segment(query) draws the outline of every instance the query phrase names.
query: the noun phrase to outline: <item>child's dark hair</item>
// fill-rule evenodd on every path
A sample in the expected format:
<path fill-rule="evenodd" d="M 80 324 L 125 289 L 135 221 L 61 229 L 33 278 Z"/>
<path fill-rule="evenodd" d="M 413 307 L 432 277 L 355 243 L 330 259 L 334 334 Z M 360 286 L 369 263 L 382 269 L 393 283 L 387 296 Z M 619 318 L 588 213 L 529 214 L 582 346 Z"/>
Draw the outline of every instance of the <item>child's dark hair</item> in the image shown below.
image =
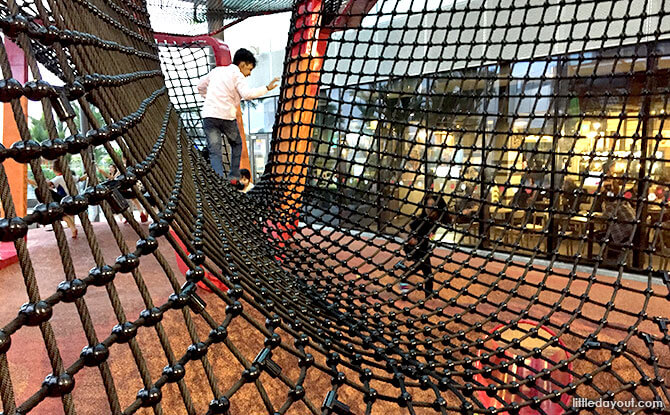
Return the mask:
<path fill-rule="evenodd" d="M 433 204 L 432 209 L 438 211 L 439 215 L 438 222 L 449 222 L 450 218 L 449 214 L 447 210 L 447 205 L 443 198 L 441 194 L 433 192 L 427 192 L 424 197 L 422 202 L 423 208 L 421 213 L 421 217 L 427 217 L 426 209 L 428 206 L 428 200 L 432 200 Z"/>
<path fill-rule="evenodd" d="M 52 170 L 57 173 L 63 173 L 63 170 L 61 164 L 59 160 L 54 160 L 52 164 Z"/>
<path fill-rule="evenodd" d="M 606 203 L 613 204 L 618 203 L 619 198 L 617 196 L 614 192 L 610 191 L 608 191 L 604 193 L 604 200 Z"/>
<path fill-rule="evenodd" d="M 441 209 L 446 208 L 446 203 L 443 198 L 441 194 L 434 192 L 429 192 L 431 191 L 425 193 L 425 195 L 422 202 L 424 207 L 426 207 L 428 203 L 428 200 L 433 200 L 434 205 L 433 206 L 434 208 Z"/>
<path fill-rule="evenodd" d="M 237 50 L 234 56 L 233 60 L 233 64 L 238 65 L 243 62 L 252 64 L 255 68 L 257 62 L 252 52 L 246 49 L 242 48 Z"/>
<path fill-rule="evenodd" d="M 245 179 L 251 180 L 251 173 L 248 169 L 244 168 L 245 169 L 240 169 L 240 176 L 243 178 L 247 178 Z"/>

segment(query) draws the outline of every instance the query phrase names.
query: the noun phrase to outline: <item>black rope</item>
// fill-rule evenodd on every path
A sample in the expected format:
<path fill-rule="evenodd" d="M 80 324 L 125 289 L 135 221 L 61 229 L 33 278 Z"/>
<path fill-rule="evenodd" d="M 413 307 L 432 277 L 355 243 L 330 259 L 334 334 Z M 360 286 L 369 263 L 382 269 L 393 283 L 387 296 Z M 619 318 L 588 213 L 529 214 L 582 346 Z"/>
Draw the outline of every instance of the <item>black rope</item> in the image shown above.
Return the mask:
<path fill-rule="evenodd" d="M 608 401 L 653 401 L 663 404 L 647 413 L 668 413 L 669 239 L 667 208 L 670 190 L 667 113 L 670 48 L 669 9 L 663 2 L 464 2 L 228 1 L 216 4 L 119 0 L 0 1 L 0 30 L 23 50 L 30 75 L 22 82 L 4 44 L 0 48 L 0 99 L 16 124 L 20 141 L 0 148 L 0 240 L 14 244 L 20 264 L 1 271 L 9 286 L 24 285 L 28 302 L 15 314 L 0 313 L 0 397 L 3 415 L 38 411 L 56 397 L 65 414 L 104 412 L 135 414 L 149 407 L 154 414 L 303 413 L 321 414 L 424 413 L 606 413 L 606 409 L 578 407 L 583 398 Z M 206 43 L 156 44 L 147 11 L 197 22 L 206 19 L 233 19 L 291 10 L 292 16 L 272 145 L 263 176 L 250 193 L 244 194 L 215 174 L 206 158 L 197 81 L 212 69 L 213 55 Z M 53 285 L 30 242 L 38 225 L 52 225 L 54 234 L 41 234 L 59 256 L 63 282 Z M 30 212 L 17 211 L 15 171 L 6 162 L 29 167 L 41 203 Z M 61 167 L 68 195 L 56 200 L 49 180 L 54 162 Z M 36 335 L 43 338 L 45 368 L 36 356 L 20 357 L 21 348 Z M 77 395 L 78 381 L 95 383 L 99 372 L 101 400 Z M 28 121 L 23 101 L 43 107 L 44 119 Z M 62 86 L 44 82 L 38 63 L 61 79 Z M 88 250 L 69 238 L 77 227 L 82 227 Z M 92 223 L 86 210 L 95 205 L 102 213 L 103 224 Z M 109 179 L 97 171 L 113 164 L 120 174 Z M 98 310 L 103 302 L 114 323 L 106 326 Z M 86 174 L 89 182 L 81 191 L 73 174 Z M 26 383 L 23 372 L 44 377 L 41 383 Z M 153 223 L 138 222 L 130 204 Z M 76 309 L 83 337 L 67 337 L 78 328 Z M 76 220 L 67 233 L 60 221 Z M 38 126 L 46 132 L 46 140 L 33 132 Z M 224 165 L 230 164 L 230 152 L 224 147 Z"/>

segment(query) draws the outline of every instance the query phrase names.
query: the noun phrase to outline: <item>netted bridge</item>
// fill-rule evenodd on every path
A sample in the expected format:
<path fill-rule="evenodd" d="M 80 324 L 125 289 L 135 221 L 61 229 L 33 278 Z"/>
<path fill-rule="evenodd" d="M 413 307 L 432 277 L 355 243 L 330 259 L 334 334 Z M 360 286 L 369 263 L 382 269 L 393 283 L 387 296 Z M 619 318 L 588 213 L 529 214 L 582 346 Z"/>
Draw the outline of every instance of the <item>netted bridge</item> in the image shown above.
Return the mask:
<path fill-rule="evenodd" d="M 670 276 L 669 160 L 670 1 L 312 0 L 276 1 L 0 0 L 2 135 L 0 150 L 0 239 L 16 253 L 19 263 L 0 270 L 0 397 L 3 415 L 40 414 L 487 414 L 670 413 Z M 184 21 L 234 22 L 251 16 L 291 11 L 291 23 L 269 156 L 263 174 L 246 195 L 214 173 L 205 157 L 196 83 L 218 59 L 231 60 L 224 43 L 190 33 L 155 34 L 149 19 L 149 5 L 156 14 L 177 15 Z M 56 161 L 69 193 L 57 201 L 50 187 Z M 34 180 L 37 205 L 26 209 L 26 176 Z M 75 216 L 76 240 L 60 220 Z M 97 168 L 115 165 L 119 175 L 103 177 Z M 133 208 L 147 211 L 150 225 L 133 215 Z M 589 407 L 595 401 L 620 403 L 617 408 Z M 100 221 L 92 221 L 87 209 L 99 208 Z"/>

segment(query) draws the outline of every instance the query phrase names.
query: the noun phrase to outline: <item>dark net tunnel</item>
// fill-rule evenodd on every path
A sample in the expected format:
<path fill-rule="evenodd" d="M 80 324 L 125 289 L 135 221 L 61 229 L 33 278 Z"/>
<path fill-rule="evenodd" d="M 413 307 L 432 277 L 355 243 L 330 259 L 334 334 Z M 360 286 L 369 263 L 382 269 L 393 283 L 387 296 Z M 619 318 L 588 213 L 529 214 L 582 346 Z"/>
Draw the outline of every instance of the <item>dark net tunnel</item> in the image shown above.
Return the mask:
<path fill-rule="evenodd" d="M 0 0 L 2 134 L 0 178 L 0 398 L 2 414 L 447 414 L 547 414 L 670 413 L 670 276 L 670 125 L 670 2 L 665 0 L 624 1 L 356 0 L 197 1 L 157 0 Z M 246 194 L 214 172 L 206 155 L 198 81 L 217 64 L 231 64 L 231 50 L 216 36 L 244 19 L 289 12 L 290 24 L 268 155 L 254 188 Z M 156 33 L 152 20 L 180 19 L 174 33 Z M 192 34 L 197 23 L 208 23 L 212 33 Z M 223 164 L 230 165 L 231 153 L 224 145 Z M 53 192 L 61 179 L 65 194 Z"/>

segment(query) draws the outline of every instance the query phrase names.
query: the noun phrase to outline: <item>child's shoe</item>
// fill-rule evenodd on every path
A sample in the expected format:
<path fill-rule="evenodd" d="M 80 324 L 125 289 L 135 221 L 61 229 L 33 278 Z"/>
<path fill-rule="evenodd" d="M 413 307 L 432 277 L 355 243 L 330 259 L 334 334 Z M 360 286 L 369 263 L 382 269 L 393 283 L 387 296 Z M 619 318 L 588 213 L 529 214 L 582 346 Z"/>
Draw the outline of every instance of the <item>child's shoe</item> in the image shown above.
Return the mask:
<path fill-rule="evenodd" d="M 403 261 L 399 261 L 399 262 L 395 264 L 393 268 L 395 269 L 406 270 L 407 268 Z"/>

